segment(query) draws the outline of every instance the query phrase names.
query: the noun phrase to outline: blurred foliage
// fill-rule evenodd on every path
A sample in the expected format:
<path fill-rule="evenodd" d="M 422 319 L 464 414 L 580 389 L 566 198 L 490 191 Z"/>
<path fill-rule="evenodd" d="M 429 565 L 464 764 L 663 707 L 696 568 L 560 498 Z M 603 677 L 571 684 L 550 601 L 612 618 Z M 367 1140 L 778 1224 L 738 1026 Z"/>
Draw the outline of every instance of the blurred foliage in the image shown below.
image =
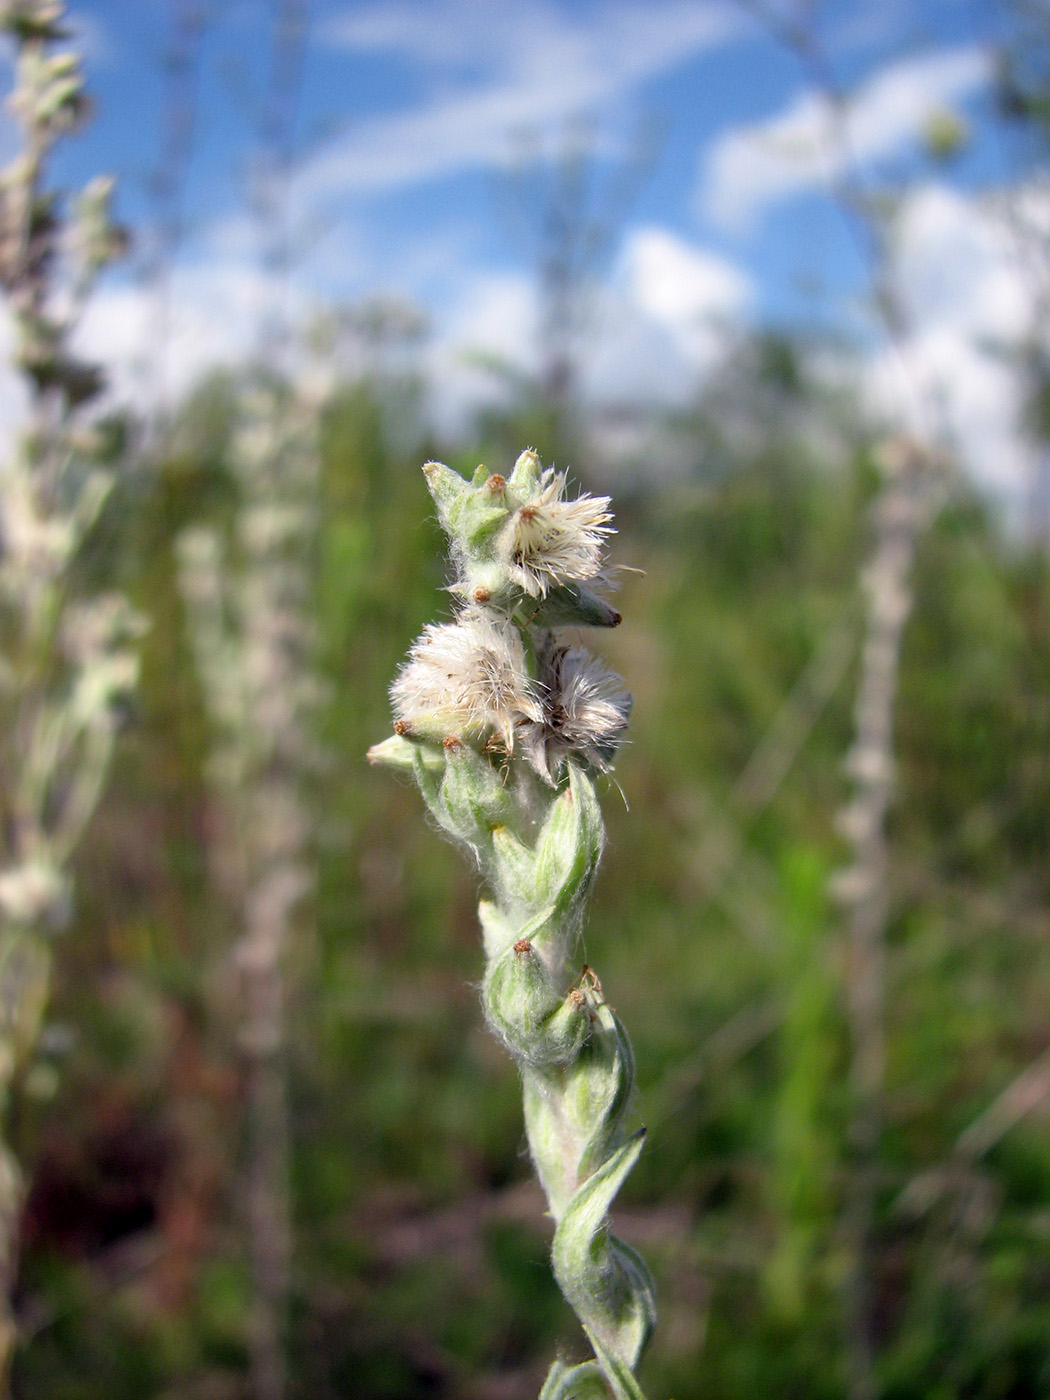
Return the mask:
<path fill-rule="evenodd" d="M 640 471 L 616 485 L 624 625 L 600 643 L 636 696 L 631 741 L 606 796 L 610 843 L 584 939 L 635 1042 L 648 1144 L 617 1217 L 657 1270 L 662 1319 L 641 1376 L 654 1398 L 737 1400 L 767 1393 L 837 1400 L 846 1390 L 844 1202 L 849 1178 L 845 923 L 827 888 L 845 854 L 833 820 L 847 793 L 841 763 L 850 741 L 854 664 L 809 707 L 798 754 L 764 787 L 748 764 L 791 704 L 832 633 L 858 644 L 857 574 L 869 542 L 870 444 L 848 402 L 819 403 L 800 346 L 768 337 L 745 346 L 693 414 L 664 426 L 692 467 L 659 488 Z M 549 1229 L 523 1153 L 520 1094 L 510 1063 L 481 1028 L 474 878 L 424 820 L 415 791 L 364 764 L 364 750 L 389 732 L 388 685 L 413 636 L 440 610 L 445 566 L 419 463 L 441 450 L 415 430 L 413 386 L 364 377 L 335 391 L 323 419 L 323 527 L 315 603 L 329 694 L 320 729 L 328 763 L 314 783 L 321 879 L 289 972 L 296 1257 L 290 1340 L 293 1394 L 303 1400 L 487 1400 L 535 1394 L 554 1350 L 579 1346 L 546 1264 Z M 27 1217 L 16 1394 L 53 1400 L 242 1400 L 250 1298 L 241 1195 L 243 1089 L 228 1011 L 233 941 L 207 858 L 216 817 L 201 773 L 209 737 L 176 586 L 173 539 L 189 522 L 226 522 L 238 501 L 225 461 L 235 386 L 217 377 L 185 404 L 162 451 L 124 482 L 101 523 L 91 567 L 120 581 L 153 624 L 144 645 L 144 682 L 122 737 L 114 779 L 79 858 L 77 925 L 62 947 L 50 1024 L 25 1085 L 16 1143 L 35 1180 Z M 961 1152 L 958 1137 L 1050 1043 L 1050 565 L 1009 540 L 961 485 L 922 545 L 898 708 L 899 795 L 893 811 L 886 1123 L 880 1152 L 876 1251 L 880 1386 L 894 1400 L 1044 1396 L 1050 1386 L 1050 1083 L 985 1154 Z M 504 464 L 529 438 L 592 485 L 527 402 L 483 425 L 478 448 L 451 465 Z M 817 415 L 835 431 L 818 452 L 812 427 Z"/>

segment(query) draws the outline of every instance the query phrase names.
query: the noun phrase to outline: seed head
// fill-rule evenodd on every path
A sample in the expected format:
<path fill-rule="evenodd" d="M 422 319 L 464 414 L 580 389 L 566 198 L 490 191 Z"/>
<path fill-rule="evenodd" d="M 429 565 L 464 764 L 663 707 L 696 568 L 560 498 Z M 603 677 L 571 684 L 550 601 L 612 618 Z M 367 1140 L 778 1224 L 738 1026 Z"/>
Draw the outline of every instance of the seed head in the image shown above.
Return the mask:
<path fill-rule="evenodd" d="M 541 655 L 538 683 L 542 701 L 542 721 L 522 726 L 521 735 L 522 750 L 530 764 L 547 783 L 556 785 L 566 758 L 572 757 L 598 771 L 609 771 L 627 725 L 631 707 L 631 697 L 622 687 L 621 679 L 584 649 L 557 644 L 551 638 Z"/>
<path fill-rule="evenodd" d="M 613 532 L 610 498 L 584 494 L 571 502 L 562 499 L 565 488 L 565 475 L 548 470 L 543 475 L 539 495 L 521 505 L 514 511 L 500 535 L 500 550 L 515 581 L 530 597 L 545 597 L 549 588 L 570 582 L 581 582 L 595 577 L 601 571 L 606 537 Z"/>
<path fill-rule="evenodd" d="M 524 722 L 539 723 L 543 714 L 535 689 L 527 676 L 524 651 L 517 629 L 479 608 L 469 607 L 451 624 L 429 624 L 410 650 L 409 658 L 392 685 L 391 698 L 396 718 L 413 733 L 441 739 L 456 731 L 482 740 L 495 736 L 509 753 L 513 751 L 515 729 Z"/>

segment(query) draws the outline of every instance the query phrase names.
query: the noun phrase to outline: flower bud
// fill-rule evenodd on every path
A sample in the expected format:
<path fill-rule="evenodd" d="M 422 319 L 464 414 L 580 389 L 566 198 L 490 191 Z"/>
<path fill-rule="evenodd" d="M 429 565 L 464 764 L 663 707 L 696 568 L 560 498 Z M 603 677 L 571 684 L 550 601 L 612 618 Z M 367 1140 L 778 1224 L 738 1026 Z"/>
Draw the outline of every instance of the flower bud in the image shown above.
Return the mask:
<path fill-rule="evenodd" d="M 452 523 L 463 499 L 470 488 L 468 483 L 457 473 L 442 463 L 430 460 L 422 468 L 439 514 L 439 518 L 446 530 L 452 533 Z"/>
<path fill-rule="evenodd" d="M 493 830 L 494 878 L 498 891 L 509 906 L 516 910 L 534 911 L 537 906 L 536 863 L 534 852 L 507 826 L 498 826 Z"/>
<path fill-rule="evenodd" d="M 608 1400 L 609 1390 L 600 1367 L 594 1360 L 573 1365 L 557 1358 L 549 1370 L 539 1400 Z"/>
<path fill-rule="evenodd" d="M 424 468 L 428 485 L 437 507 L 441 523 L 451 538 L 456 556 L 468 557 L 482 549 L 507 518 L 508 508 L 502 494 L 486 489 L 491 478 L 480 467 L 470 484 L 444 464 L 429 461 Z"/>
<path fill-rule="evenodd" d="M 539 492 L 541 486 L 543 471 L 539 457 L 533 449 L 529 448 L 522 452 L 516 460 L 508 485 L 514 495 L 523 500 L 529 500 Z"/>
<path fill-rule="evenodd" d="M 544 903 L 551 902 L 563 915 L 572 911 L 583 898 L 596 872 L 604 843 L 604 826 L 593 784 L 577 767 L 569 764 L 570 784 L 553 803 L 536 847 L 535 884 L 537 900 Z"/>
<path fill-rule="evenodd" d="M 524 935 L 488 966 L 483 989 L 483 1000 L 489 1025 L 517 1059 L 531 1065 L 563 1064 L 573 1059 L 588 1034 L 589 1022 L 582 994 L 573 990 L 567 998 L 562 996 L 533 943 Z"/>
<path fill-rule="evenodd" d="M 395 733 L 386 740 L 371 747 L 367 753 L 368 763 L 381 765 L 413 773 L 418 756 L 426 771 L 441 773 L 444 768 L 444 760 L 440 749 L 433 745 L 413 742 L 399 734 Z"/>
<path fill-rule="evenodd" d="M 69 31 L 60 23 L 64 10 L 61 0 L 6 0 L 0 7 L 0 29 L 8 32 L 21 41 L 55 41 L 67 38 Z"/>
<path fill-rule="evenodd" d="M 430 810 L 448 834 L 472 848 L 484 869 L 490 865 L 494 829 L 502 826 L 513 818 L 511 797 L 491 763 L 468 746 L 460 743 L 448 743 L 445 747 L 445 765 L 438 799 Z"/>
<path fill-rule="evenodd" d="M 535 1164 L 556 1218 L 560 1217 L 573 1194 L 609 1153 L 618 1147 L 634 1084 L 634 1062 L 629 1042 L 615 1013 L 592 991 L 583 990 L 590 1017 L 590 1033 L 574 1063 L 564 1068 L 528 1069 L 524 1076 L 526 1121 Z"/>

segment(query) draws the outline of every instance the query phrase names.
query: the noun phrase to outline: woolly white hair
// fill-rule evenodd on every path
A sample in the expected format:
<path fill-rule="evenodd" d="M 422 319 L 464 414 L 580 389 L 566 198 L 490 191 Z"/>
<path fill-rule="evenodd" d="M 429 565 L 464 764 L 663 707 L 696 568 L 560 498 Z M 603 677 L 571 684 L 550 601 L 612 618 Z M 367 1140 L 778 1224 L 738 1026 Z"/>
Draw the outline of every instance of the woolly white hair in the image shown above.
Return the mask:
<path fill-rule="evenodd" d="M 413 645 L 408 658 L 391 687 L 392 706 L 402 732 L 442 738 L 452 734 L 466 733 L 477 738 L 495 733 L 509 753 L 513 750 L 515 729 L 524 722 L 541 723 L 543 708 L 527 675 L 524 650 L 516 627 L 497 620 L 480 608 L 466 608 L 454 623 L 428 625 Z"/>
<path fill-rule="evenodd" d="M 584 649 L 557 644 L 551 637 L 540 658 L 539 683 L 543 712 L 540 723 L 525 723 L 520 732 L 523 754 L 544 781 L 555 786 L 566 759 L 571 756 L 602 773 L 609 771 L 625 730 L 633 701 L 623 688 L 621 678 Z"/>
<path fill-rule="evenodd" d="M 541 491 L 535 500 L 524 503 L 513 512 L 501 535 L 500 549 L 514 579 L 528 595 L 544 598 L 549 588 L 570 581 L 582 581 L 593 578 L 601 571 L 606 537 L 613 532 L 609 497 L 584 494 L 571 501 L 562 500 L 566 478 L 549 470 L 543 474 Z"/>

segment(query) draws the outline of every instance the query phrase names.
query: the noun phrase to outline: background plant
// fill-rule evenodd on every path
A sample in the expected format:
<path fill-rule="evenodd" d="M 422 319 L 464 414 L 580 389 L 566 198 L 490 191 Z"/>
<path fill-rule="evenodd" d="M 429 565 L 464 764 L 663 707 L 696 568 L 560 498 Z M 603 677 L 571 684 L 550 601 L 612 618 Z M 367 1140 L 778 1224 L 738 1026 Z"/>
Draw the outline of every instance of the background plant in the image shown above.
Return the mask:
<path fill-rule="evenodd" d="M 287 979 L 294 965 L 293 934 L 304 930 L 297 911 L 314 884 L 314 844 L 308 786 L 319 759 L 312 721 L 319 697 L 315 660 L 316 640 L 311 611 L 317 496 L 316 403 L 304 389 L 261 383 L 248 387 L 238 400 L 230 450 L 238 497 L 230 540 L 213 526 L 195 525 L 178 537 L 179 580 L 213 739 L 208 771 L 216 796 L 213 848 L 216 884 L 231 908 L 239 933 L 231 953 L 238 1046 L 244 1069 L 248 1142 L 245 1154 L 245 1224 L 252 1267 L 254 1314 L 251 1329 L 253 1393 L 278 1400 L 285 1388 L 285 1335 L 293 1246 L 289 1202 L 285 1008 Z"/>
<path fill-rule="evenodd" d="M 20 149 L 0 180 L 0 279 L 12 314 L 15 359 L 28 387 L 28 424 L 17 447 L 6 456 L 0 476 L 0 1012 L 0 1100 L 9 1132 L 14 1095 L 22 1086 L 47 1002 L 52 944 L 71 917 L 72 860 L 106 781 L 122 701 L 135 682 L 137 663 L 131 646 L 141 626 L 120 592 L 92 593 L 84 589 L 83 556 L 114 479 L 98 462 L 100 447 L 76 414 L 103 386 L 100 370 L 72 354 L 69 335 L 98 274 L 123 250 L 123 237 L 110 218 L 111 181 L 96 179 L 71 204 L 47 186 L 47 165 L 55 144 L 78 127 L 87 111 L 77 52 L 62 49 L 64 6 L 54 0 L 14 0 L 0 8 L 0 27 L 15 43 L 15 85 L 9 101 L 20 127 Z M 18 1331 L 9 1307 L 16 1278 L 24 1180 L 16 1160 L 5 1143 L 0 1168 L 0 1386 L 5 1386 Z"/>

